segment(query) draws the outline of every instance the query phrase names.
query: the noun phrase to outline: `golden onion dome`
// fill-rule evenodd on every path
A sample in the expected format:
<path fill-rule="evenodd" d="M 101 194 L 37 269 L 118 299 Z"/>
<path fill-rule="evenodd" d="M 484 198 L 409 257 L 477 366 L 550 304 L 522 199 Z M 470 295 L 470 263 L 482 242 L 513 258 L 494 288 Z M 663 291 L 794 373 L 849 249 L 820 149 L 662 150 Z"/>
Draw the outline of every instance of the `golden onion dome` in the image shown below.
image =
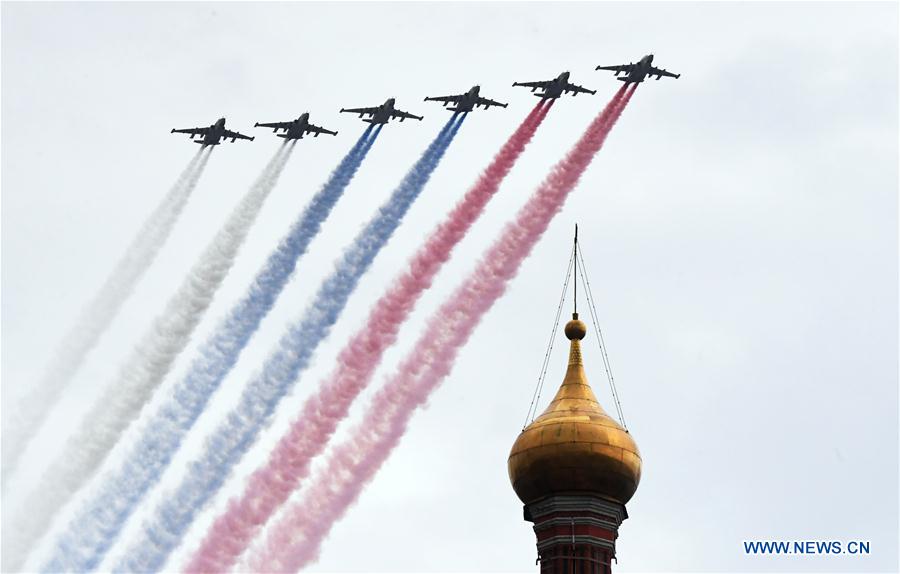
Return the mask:
<path fill-rule="evenodd" d="M 629 433 L 603 410 L 592 391 L 584 372 L 580 344 L 587 332 L 586 326 L 575 313 L 572 320 L 565 327 L 565 333 L 571 342 L 567 372 L 562 384 L 551 403 L 541 415 L 523 430 L 513 445 L 508 461 L 509 476 L 516 493 L 525 505 L 549 495 L 569 493 L 589 493 L 624 505 L 630 500 L 637 488 L 641 473 L 641 458 L 636 444 Z"/>

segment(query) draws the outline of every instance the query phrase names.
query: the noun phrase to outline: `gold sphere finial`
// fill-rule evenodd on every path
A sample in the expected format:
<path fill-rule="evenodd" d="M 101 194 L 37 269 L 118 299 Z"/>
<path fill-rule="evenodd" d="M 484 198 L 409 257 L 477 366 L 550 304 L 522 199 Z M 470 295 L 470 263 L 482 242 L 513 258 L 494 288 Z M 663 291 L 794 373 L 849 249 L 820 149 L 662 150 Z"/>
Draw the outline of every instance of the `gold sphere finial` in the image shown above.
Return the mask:
<path fill-rule="evenodd" d="M 570 340 L 576 339 L 581 340 L 587 335 L 587 328 L 585 323 L 578 319 L 578 314 L 573 312 L 573 319 L 567 323 L 564 330 L 566 337 Z"/>

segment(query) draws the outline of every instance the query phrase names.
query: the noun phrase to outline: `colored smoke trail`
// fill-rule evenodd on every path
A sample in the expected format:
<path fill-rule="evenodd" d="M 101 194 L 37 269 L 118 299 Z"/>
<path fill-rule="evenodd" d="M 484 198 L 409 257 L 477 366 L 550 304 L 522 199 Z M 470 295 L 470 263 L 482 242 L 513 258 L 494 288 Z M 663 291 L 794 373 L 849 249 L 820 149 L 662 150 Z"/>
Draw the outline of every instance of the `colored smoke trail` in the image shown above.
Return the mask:
<path fill-rule="evenodd" d="M 394 279 L 390 288 L 375 304 L 365 324 L 340 352 L 335 370 L 321 381 L 315 392 L 305 403 L 298 416 L 271 454 L 266 464 L 251 475 L 240 498 L 231 500 L 226 510 L 208 530 L 199 549 L 186 565 L 185 572 L 224 572 L 231 568 L 258 531 L 280 507 L 308 474 L 311 459 L 320 453 L 358 395 L 370 381 L 385 352 L 395 341 L 400 327 L 412 310 L 419 297 L 426 291 L 454 248 L 478 218 L 539 127 L 550 107 L 542 103 L 537 105 L 512 135 L 477 181 L 409 261 L 407 270 Z"/>
<path fill-rule="evenodd" d="M 378 136 L 379 128 L 368 127 L 293 224 L 257 274 L 244 296 L 227 314 L 200 349 L 185 375 L 175 387 L 173 393 L 148 422 L 136 443 L 130 447 L 124 461 L 111 476 L 106 477 L 99 490 L 68 524 L 66 529 L 57 541 L 53 554 L 42 570 L 46 572 L 81 572 L 96 569 L 144 495 L 156 484 L 210 399 L 237 361 L 241 353 L 295 272 L 298 260 L 303 255 L 353 178 Z"/>
<path fill-rule="evenodd" d="M 53 463 L 26 500 L 20 516 L 3 529 L 4 563 L 10 548 L 10 569 L 17 569 L 33 544 L 50 525 L 52 519 L 65 502 L 92 476 L 166 375 L 177 356 L 188 343 L 193 330 L 198 324 L 232 265 L 249 230 L 287 161 L 293 146 L 283 145 L 233 211 L 225 223 L 189 272 L 162 312 L 143 335 L 115 377 L 105 388 L 82 422 L 77 432 L 69 437 L 59 458 Z"/>
<path fill-rule="evenodd" d="M 623 87 L 594 121 L 567 156 L 555 166 L 547 178 L 479 262 L 478 266 L 432 317 L 413 350 L 375 396 L 362 421 L 350 434 L 350 439 L 335 447 L 324 468 L 296 504 L 289 506 L 269 530 L 263 544 L 250 552 L 250 571 L 294 572 L 316 559 L 322 542 L 336 521 L 340 519 L 399 442 L 415 409 L 422 404 L 450 371 L 457 354 L 486 312 L 503 293 L 507 285 L 562 205 L 597 152 L 634 91 Z"/>
<path fill-rule="evenodd" d="M 302 370 L 306 368 L 316 347 L 329 333 L 362 276 L 399 225 L 407 211 L 424 187 L 466 117 L 454 115 L 405 177 L 385 205 L 381 207 L 336 263 L 332 274 L 324 281 L 299 321 L 291 325 L 263 366 L 243 391 L 238 404 L 225 418 L 224 422 L 207 438 L 203 453 L 188 465 L 187 474 L 175 491 L 164 497 L 114 570 L 118 572 L 147 572 L 161 569 L 172 550 L 179 545 L 188 527 L 229 476 L 232 469 L 253 444 L 261 431 L 266 428 L 277 405 L 293 386 Z"/>
<path fill-rule="evenodd" d="M 115 317 L 168 238 L 206 166 L 212 148 L 203 148 L 196 153 L 166 196 L 145 222 L 98 292 L 83 310 L 56 350 L 41 378 L 33 385 L 28 394 L 3 416 L 2 443 L 2 476 L 4 481 L 15 468 L 29 441 L 39 429 L 64 389 Z"/>

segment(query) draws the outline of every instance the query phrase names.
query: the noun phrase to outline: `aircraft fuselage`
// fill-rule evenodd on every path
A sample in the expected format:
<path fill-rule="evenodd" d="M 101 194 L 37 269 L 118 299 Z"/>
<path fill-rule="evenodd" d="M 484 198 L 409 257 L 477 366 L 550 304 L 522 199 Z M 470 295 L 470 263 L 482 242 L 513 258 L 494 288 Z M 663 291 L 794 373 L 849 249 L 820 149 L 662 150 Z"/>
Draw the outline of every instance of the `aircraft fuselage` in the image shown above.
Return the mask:
<path fill-rule="evenodd" d="M 309 125 L 308 121 L 309 113 L 304 113 L 291 123 L 286 133 L 280 135 L 286 139 L 302 139 Z"/>
<path fill-rule="evenodd" d="M 449 108 L 451 112 L 464 113 L 471 112 L 474 108 L 479 97 L 480 86 L 474 86 L 465 94 L 463 99 L 458 102 L 453 108 Z"/>
<path fill-rule="evenodd" d="M 395 98 L 389 98 L 385 103 L 378 107 L 376 111 L 371 118 L 362 120 L 373 125 L 378 124 L 387 124 L 390 120 L 394 111 Z"/>
<path fill-rule="evenodd" d="M 225 118 L 220 118 L 216 123 L 210 126 L 210 130 L 206 133 L 201 143 L 205 146 L 217 145 L 220 143 L 225 131 Z"/>
<path fill-rule="evenodd" d="M 624 78 L 619 78 L 626 83 L 640 83 L 645 80 L 652 66 L 653 59 L 653 55 L 646 55 L 640 60 L 632 71 Z"/>
<path fill-rule="evenodd" d="M 540 97 L 544 99 L 556 99 L 561 97 L 568 82 L 570 74 L 569 72 L 563 72 L 548 85 L 543 94 L 539 94 Z"/>

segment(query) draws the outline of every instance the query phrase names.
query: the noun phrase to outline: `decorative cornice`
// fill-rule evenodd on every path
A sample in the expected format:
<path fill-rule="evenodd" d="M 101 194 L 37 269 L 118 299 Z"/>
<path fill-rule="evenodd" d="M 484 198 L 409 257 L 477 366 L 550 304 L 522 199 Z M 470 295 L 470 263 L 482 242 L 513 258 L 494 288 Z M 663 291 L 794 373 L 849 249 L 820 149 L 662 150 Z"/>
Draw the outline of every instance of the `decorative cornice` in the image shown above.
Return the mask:
<path fill-rule="evenodd" d="M 587 546 L 601 548 L 610 551 L 611 555 L 615 557 L 615 542 L 607 539 L 584 535 L 576 535 L 574 539 L 570 536 L 560 535 L 537 542 L 538 553 L 542 553 L 551 548 L 565 546 Z"/>
<path fill-rule="evenodd" d="M 582 514 L 592 513 L 613 518 L 619 526 L 628 516 L 625 506 L 602 498 L 588 495 L 578 494 L 580 495 L 554 495 L 533 502 L 525 506 L 526 519 L 536 522 L 543 516 L 559 512 L 576 512 Z"/>
<path fill-rule="evenodd" d="M 535 522 L 533 529 L 536 534 L 548 529 L 558 526 L 568 526 L 574 524 L 577 526 L 587 525 L 596 527 L 611 531 L 616 532 L 621 523 L 610 520 L 599 519 L 591 516 L 582 516 L 576 517 L 561 516 Z"/>

